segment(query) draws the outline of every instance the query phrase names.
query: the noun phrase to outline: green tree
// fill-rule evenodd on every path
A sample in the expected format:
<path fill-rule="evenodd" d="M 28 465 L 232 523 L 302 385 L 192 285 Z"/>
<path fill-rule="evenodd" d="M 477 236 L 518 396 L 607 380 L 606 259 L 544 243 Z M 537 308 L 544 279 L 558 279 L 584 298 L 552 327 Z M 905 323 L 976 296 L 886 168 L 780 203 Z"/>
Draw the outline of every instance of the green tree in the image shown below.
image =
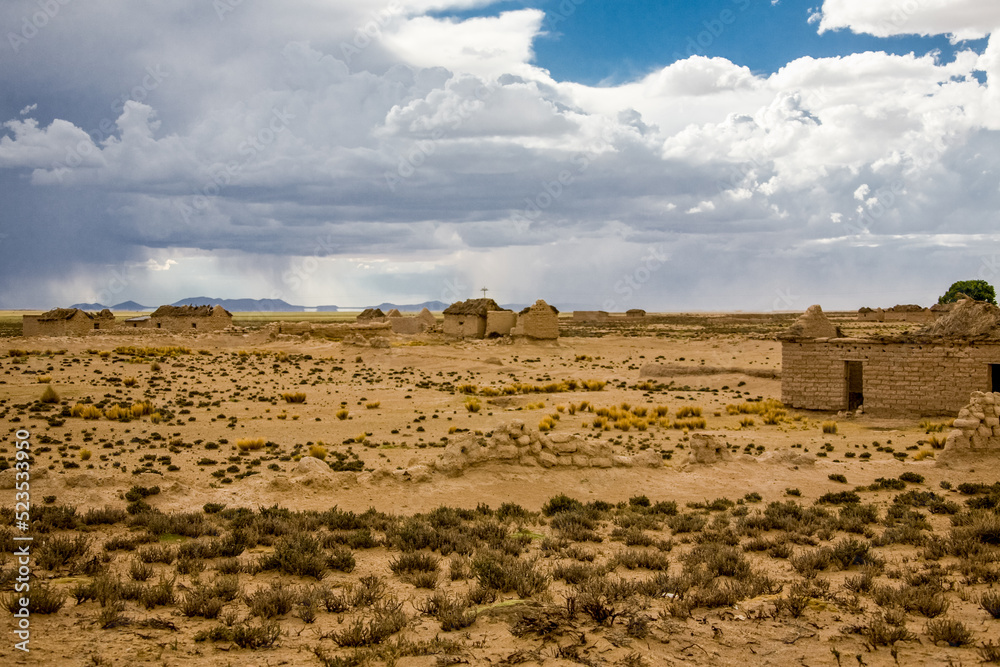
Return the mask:
<path fill-rule="evenodd" d="M 978 280 L 972 280 L 958 281 L 952 284 L 946 293 L 938 299 L 938 304 L 944 304 L 954 302 L 958 300 L 958 295 L 961 293 L 980 301 L 986 301 L 996 305 L 996 297 L 994 287 L 985 281 L 976 279 Z"/>

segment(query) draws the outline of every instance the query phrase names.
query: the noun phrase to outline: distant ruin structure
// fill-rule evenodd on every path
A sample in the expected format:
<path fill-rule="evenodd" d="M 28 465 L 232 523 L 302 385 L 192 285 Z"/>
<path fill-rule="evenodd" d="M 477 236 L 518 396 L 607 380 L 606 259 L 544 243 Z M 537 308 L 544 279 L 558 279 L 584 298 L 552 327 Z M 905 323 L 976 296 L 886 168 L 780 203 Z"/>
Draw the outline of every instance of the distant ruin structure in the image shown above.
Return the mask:
<path fill-rule="evenodd" d="M 929 308 L 911 304 L 909 305 L 897 305 L 887 309 L 862 307 L 858 312 L 858 321 L 893 322 L 932 323 L 950 310 L 949 306 L 937 304 Z"/>
<path fill-rule="evenodd" d="M 368 308 L 364 310 L 357 316 L 356 321 L 360 323 L 365 322 L 384 321 L 387 316 L 380 308 Z"/>
<path fill-rule="evenodd" d="M 642 309 L 630 309 L 626 311 L 626 317 L 631 318 L 642 318 L 646 316 L 646 311 Z"/>
<path fill-rule="evenodd" d="M 782 401 L 790 407 L 832 411 L 864 409 L 865 413 L 886 417 L 912 417 L 954 414 L 965 406 L 971 393 L 1000 391 L 1000 309 L 988 303 L 965 299 L 955 304 L 949 312 L 916 333 L 897 336 L 867 337 L 843 337 L 839 329 L 828 320 L 819 306 L 812 306 L 795 324 L 778 336 L 782 343 Z"/>
<path fill-rule="evenodd" d="M 432 327 L 437 325 L 437 320 L 428 308 L 424 307 L 417 315 L 416 318 L 426 323 L 428 327 Z"/>
<path fill-rule="evenodd" d="M 609 318 L 609 313 L 605 311 L 572 311 L 572 318 L 574 322 L 598 322 L 607 321 Z"/>

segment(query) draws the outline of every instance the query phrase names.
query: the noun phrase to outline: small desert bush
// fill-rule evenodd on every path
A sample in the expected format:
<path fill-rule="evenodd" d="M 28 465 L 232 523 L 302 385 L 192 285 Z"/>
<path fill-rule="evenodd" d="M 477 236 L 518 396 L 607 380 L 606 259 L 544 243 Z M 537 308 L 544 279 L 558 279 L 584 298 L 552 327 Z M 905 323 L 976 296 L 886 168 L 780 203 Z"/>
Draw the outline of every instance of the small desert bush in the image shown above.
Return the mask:
<path fill-rule="evenodd" d="M 439 565 L 439 560 L 431 554 L 423 552 L 411 552 L 404 553 L 389 563 L 390 570 L 397 575 L 411 574 L 417 572 L 431 572 L 436 573 Z"/>
<path fill-rule="evenodd" d="M 471 397 L 466 398 L 464 402 L 464 406 L 468 412 L 473 413 L 478 412 L 481 408 L 481 403 L 477 398 L 469 396 Z"/>
<path fill-rule="evenodd" d="M 950 619 L 934 619 L 927 622 L 925 628 L 925 632 L 928 636 L 933 644 L 937 644 L 943 642 L 952 647 L 958 647 L 972 644 L 974 640 L 974 636 L 971 630 L 965 626 L 962 622 Z"/>
<path fill-rule="evenodd" d="M 339 409 L 335 414 L 338 420 L 346 420 L 349 415 L 349 411 L 346 409 Z"/>
<path fill-rule="evenodd" d="M 276 544 L 273 553 L 263 556 L 260 560 L 258 565 L 261 570 L 277 570 L 287 574 L 312 577 L 319 580 L 325 576 L 327 567 L 326 558 L 319 541 L 306 533 L 300 533 L 281 538 Z"/>
<path fill-rule="evenodd" d="M 245 597 L 245 601 L 250 610 L 251 615 L 264 619 L 270 619 L 288 614 L 294 607 L 297 597 L 295 590 L 289 585 L 279 582 L 272 582 L 270 586 L 258 589 L 251 594 Z"/>
<path fill-rule="evenodd" d="M 822 432 L 825 434 L 836 434 L 838 431 L 838 427 L 837 422 L 833 421 L 825 421 L 821 424 Z"/>
<path fill-rule="evenodd" d="M 66 594 L 55 588 L 34 581 L 31 586 L 30 595 L 14 592 L 0 598 L 0 605 L 9 610 L 12 615 L 21 609 L 20 601 L 22 597 L 28 597 L 28 614 L 54 614 L 62 608 L 67 598 Z"/>
<path fill-rule="evenodd" d="M 257 627 L 246 620 L 229 626 L 223 624 L 206 631 L 202 631 L 196 634 L 194 638 L 196 642 L 207 640 L 229 642 L 235 644 L 240 648 L 253 650 L 272 647 L 281 636 L 281 628 L 277 622 L 269 621 L 262 621 Z"/>
<path fill-rule="evenodd" d="M 374 401 L 376 402 L 369 402 L 365 404 L 366 409 L 373 410 L 378 409 L 381 405 L 379 401 Z"/>
<path fill-rule="evenodd" d="M 339 647 L 361 647 L 381 644 L 391 636 L 405 627 L 408 620 L 402 609 L 402 603 L 395 600 L 387 599 L 373 606 L 369 615 L 357 618 L 342 631 L 332 633 L 330 637 Z"/>
<path fill-rule="evenodd" d="M 472 571 L 480 588 L 504 593 L 515 592 L 523 599 L 548 589 L 549 579 L 545 574 L 535 568 L 535 563 L 491 549 L 476 552 L 471 565 Z"/>
<path fill-rule="evenodd" d="M 306 394 L 302 392 L 296 392 L 292 393 L 283 393 L 281 397 L 287 403 L 299 403 L 297 404 L 305 403 L 306 399 Z"/>
<path fill-rule="evenodd" d="M 315 444 L 309 447 L 309 456 L 320 459 L 324 461 L 328 453 L 327 448 L 321 444 Z"/>

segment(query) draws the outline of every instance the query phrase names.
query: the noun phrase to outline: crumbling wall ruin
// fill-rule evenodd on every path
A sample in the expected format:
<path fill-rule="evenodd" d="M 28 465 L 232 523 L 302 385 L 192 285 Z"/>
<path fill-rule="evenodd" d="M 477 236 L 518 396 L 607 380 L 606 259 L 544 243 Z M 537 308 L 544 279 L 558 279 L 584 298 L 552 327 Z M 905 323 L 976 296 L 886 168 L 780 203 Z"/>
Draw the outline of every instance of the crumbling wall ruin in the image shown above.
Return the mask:
<path fill-rule="evenodd" d="M 543 300 L 537 300 L 533 305 L 521 311 L 517 319 L 516 326 L 513 331 L 514 336 L 540 340 L 549 339 L 557 339 L 559 334 L 558 311 Z"/>
<path fill-rule="evenodd" d="M 953 428 L 947 436 L 945 451 L 950 454 L 959 453 L 967 450 L 974 451 L 1000 451 L 1000 393 L 984 392 L 972 392 L 969 403 L 959 411 L 958 416 L 952 424 Z"/>
<path fill-rule="evenodd" d="M 451 475 L 458 475 L 464 470 L 475 465 L 496 462 L 515 463 L 528 466 L 594 468 L 629 467 L 662 467 L 662 456 L 654 450 L 650 449 L 632 456 L 618 455 L 607 442 L 591 440 L 576 434 L 547 434 L 525 426 L 521 420 L 513 420 L 508 423 L 497 425 L 489 437 L 484 436 L 466 435 L 450 442 L 434 465 L 435 469 Z"/>
<path fill-rule="evenodd" d="M 491 311 L 487 313 L 486 327 L 485 332 L 485 337 L 498 336 L 509 336 L 516 325 L 518 317 L 513 311 L 505 310 L 503 311 Z"/>

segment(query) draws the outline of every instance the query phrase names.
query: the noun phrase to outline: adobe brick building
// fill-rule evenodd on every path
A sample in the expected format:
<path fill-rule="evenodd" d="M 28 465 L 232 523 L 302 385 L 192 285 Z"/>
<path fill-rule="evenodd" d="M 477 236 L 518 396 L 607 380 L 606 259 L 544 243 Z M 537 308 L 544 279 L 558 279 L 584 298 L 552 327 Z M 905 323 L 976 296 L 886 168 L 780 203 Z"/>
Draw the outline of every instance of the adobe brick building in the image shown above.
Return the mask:
<path fill-rule="evenodd" d="M 219 305 L 214 306 L 171 306 L 165 305 L 160 307 L 150 315 L 150 328 L 158 329 L 173 332 L 193 332 L 220 331 L 232 325 L 232 314 Z"/>
<path fill-rule="evenodd" d="M 486 334 L 488 313 L 507 310 L 499 306 L 492 298 L 479 298 L 453 303 L 443 311 L 444 318 L 443 330 L 446 335 L 462 338 L 473 338 L 482 339 Z"/>
<path fill-rule="evenodd" d="M 966 298 L 933 324 L 912 335 L 874 338 L 846 338 L 825 318 L 818 306 L 811 307 L 799 322 L 779 336 L 782 343 L 782 401 L 790 407 L 821 410 L 853 410 L 863 406 L 866 413 L 886 417 L 916 417 L 955 414 L 965 406 L 972 392 L 1000 391 L 1000 308 Z"/>
<path fill-rule="evenodd" d="M 26 337 L 47 336 L 74 336 L 85 335 L 93 331 L 99 331 L 111 329 L 115 326 L 116 320 L 110 310 L 105 309 L 97 313 L 91 313 L 75 308 L 56 308 L 36 316 L 22 315 L 22 335 Z"/>

